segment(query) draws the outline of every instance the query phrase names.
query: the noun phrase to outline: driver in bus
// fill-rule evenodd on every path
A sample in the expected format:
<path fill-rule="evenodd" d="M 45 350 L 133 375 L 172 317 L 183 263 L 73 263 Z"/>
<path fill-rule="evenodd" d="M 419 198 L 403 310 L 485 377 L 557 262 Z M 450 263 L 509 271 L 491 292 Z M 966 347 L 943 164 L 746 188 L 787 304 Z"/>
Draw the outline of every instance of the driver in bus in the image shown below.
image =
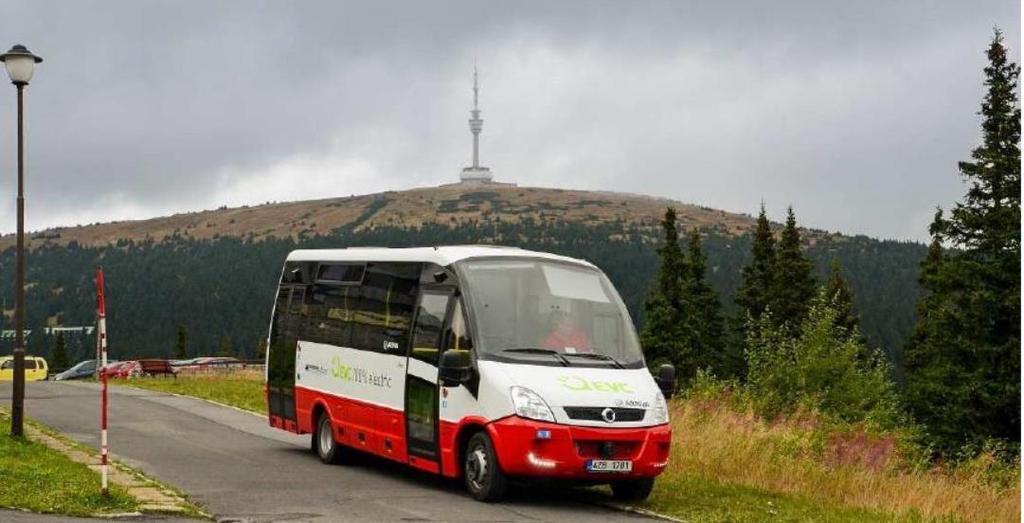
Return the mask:
<path fill-rule="evenodd" d="M 586 334 L 568 313 L 560 309 L 556 309 L 551 314 L 551 329 L 543 344 L 544 348 L 568 353 L 583 352 L 592 352 L 591 344 Z"/>

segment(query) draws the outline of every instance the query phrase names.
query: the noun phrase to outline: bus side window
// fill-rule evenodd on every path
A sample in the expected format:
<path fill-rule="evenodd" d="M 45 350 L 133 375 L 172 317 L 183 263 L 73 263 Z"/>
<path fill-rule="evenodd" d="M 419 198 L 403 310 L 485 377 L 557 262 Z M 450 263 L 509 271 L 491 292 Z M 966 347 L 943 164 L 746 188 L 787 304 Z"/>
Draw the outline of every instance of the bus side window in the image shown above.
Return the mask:
<path fill-rule="evenodd" d="M 351 342 L 354 349 L 395 354 L 402 354 L 405 348 L 418 287 L 417 280 L 420 268 L 420 264 L 402 263 L 369 263 L 364 274 L 362 284 L 358 289 L 358 294 L 353 301 Z"/>
<path fill-rule="evenodd" d="M 357 288 L 352 286 L 322 286 L 319 295 L 315 295 L 314 301 L 322 302 L 318 316 L 314 319 L 315 329 L 318 335 L 315 341 L 340 347 L 352 347 L 351 337 L 353 317 L 352 304 L 353 300 L 352 295 L 356 294 Z"/>

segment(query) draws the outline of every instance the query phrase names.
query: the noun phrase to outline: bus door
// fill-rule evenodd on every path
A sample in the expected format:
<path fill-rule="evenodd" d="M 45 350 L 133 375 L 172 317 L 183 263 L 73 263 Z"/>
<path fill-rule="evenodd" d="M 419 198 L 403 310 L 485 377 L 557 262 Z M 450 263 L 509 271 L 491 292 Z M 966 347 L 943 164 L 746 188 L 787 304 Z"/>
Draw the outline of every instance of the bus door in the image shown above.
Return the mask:
<path fill-rule="evenodd" d="M 301 324 L 300 311 L 305 295 L 305 285 L 287 286 L 282 285 L 279 289 L 278 298 L 274 313 L 269 348 L 267 378 L 268 408 L 272 424 L 277 417 L 285 429 L 297 431 L 294 395 L 296 350 Z"/>
<path fill-rule="evenodd" d="M 439 471 L 438 424 L 438 367 L 445 326 L 452 300 L 452 289 L 424 287 L 420 293 L 407 366 L 405 408 L 409 460 L 410 464 L 426 470 Z"/>

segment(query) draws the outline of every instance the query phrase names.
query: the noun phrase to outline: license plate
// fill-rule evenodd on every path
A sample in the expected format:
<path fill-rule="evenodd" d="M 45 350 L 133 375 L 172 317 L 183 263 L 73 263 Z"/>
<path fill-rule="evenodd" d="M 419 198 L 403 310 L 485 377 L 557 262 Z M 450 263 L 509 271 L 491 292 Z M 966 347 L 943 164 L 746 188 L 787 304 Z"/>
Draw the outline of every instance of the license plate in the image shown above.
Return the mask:
<path fill-rule="evenodd" d="M 588 460 L 586 463 L 586 470 L 589 472 L 602 473 L 606 472 L 615 473 L 627 473 L 632 471 L 632 462 L 628 460 Z"/>

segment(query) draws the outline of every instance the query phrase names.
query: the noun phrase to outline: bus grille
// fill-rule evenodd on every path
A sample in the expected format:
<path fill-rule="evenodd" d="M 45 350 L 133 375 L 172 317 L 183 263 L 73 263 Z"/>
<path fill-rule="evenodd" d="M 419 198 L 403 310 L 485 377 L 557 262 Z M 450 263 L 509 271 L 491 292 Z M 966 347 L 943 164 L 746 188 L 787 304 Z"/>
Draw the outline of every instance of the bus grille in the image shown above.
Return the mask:
<path fill-rule="evenodd" d="M 606 421 L 602 414 L 606 407 L 564 407 L 565 412 L 569 418 L 575 420 L 598 421 Z M 644 409 L 634 408 L 610 408 L 615 414 L 614 422 L 638 422 L 643 420 L 644 414 Z"/>

